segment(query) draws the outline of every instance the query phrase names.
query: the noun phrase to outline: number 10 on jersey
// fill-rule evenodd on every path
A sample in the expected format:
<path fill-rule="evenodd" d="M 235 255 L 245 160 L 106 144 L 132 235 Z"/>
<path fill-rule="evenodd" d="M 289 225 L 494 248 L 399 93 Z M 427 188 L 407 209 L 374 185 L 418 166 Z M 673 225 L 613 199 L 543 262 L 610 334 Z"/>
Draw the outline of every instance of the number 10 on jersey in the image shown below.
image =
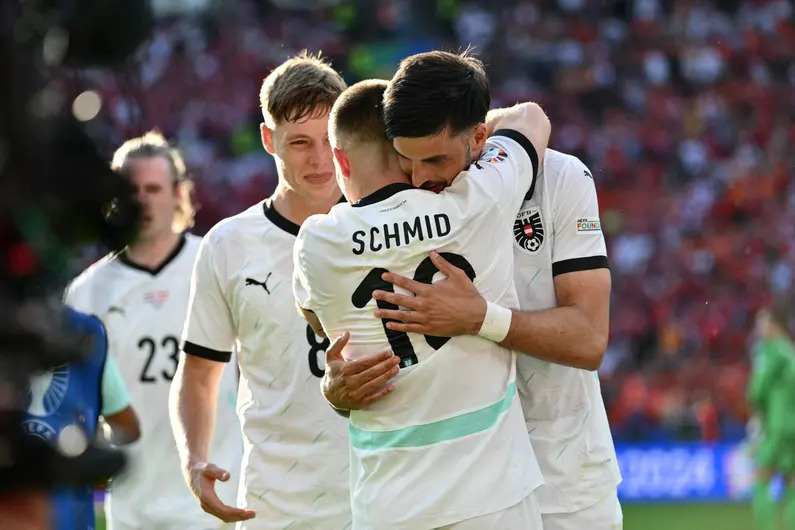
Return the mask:
<path fill-rule="evenodd" d="M 364 278 L 352 295 L 351 300 L 354 306 L 360 309 L 365 307 L 372 300 L 372 291 L 381 290 L 394 293 L 394 286 L 382 279 L 382 275 L 389 271 L 383 268 L 373 268 Z M 418 359 L 407 332 L 396 331 L 388 328 L 387 323 L 395 320 L 389 319 L 381 319 L 387 339 L 394 353 L 401 358 L 400 369 L 417 364 Z M 415 269 L 413 280 L 431 285 L 434 275 L 439 271 L 428 256 Z M 462 256 L 454 253 L 440 253 L 441 256 L 453 265 L 463 270 L 472 281 L 476 276 L 473 266 Z M 424 335 L 427 344 L 436 350 L 442 347 L 450 338 Z M 400 309 L 394 304 L 380 300 L 376 300 L 377 308 L 395 310 Z"/>

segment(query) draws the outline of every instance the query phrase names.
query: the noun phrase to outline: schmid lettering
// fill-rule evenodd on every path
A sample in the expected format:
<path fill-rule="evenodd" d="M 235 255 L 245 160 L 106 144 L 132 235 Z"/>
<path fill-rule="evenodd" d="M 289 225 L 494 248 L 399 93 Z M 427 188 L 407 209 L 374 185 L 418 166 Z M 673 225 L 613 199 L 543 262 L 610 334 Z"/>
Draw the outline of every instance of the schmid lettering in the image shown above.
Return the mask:
<path fill-rule="evenodd" d="M 368 231 L 360 230 L 353 233 L 352 238 L 354 245 L 352 252 L 356 255 L 361 255 L 367 250 L 377 252 L 410 244 L 414 240 L 424 241 L 426 238 L 431 239 L 443 237 L 449 234 L 452 229 L 448 215 L 442 214 L 418 216 L 411 221 L 395 222 L 371 227 Z"/>

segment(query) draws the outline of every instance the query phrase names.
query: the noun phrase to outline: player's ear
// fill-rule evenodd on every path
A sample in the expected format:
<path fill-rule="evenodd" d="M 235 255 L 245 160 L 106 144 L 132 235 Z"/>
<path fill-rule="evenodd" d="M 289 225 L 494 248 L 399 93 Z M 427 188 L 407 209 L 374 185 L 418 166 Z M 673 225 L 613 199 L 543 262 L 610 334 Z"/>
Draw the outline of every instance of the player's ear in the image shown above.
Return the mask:
<path fill-rule="evenodd" d="M 484 148 L 486 141 L 488 137 L 487 129 L 485 123 L 480 123 L 476 125 L 470 138 L 470 148 L 472 152 L 476 153 L 480 151 Z"/>
<path fill-rule="evenodd" d="M 333 153 L 335 161 L 338 168 L 343 177 L 348 178 L 350 177 L 350 163 L 347 157 L 343 151 L 336 147 L 333 148 Z"/>
<path fill-rule="evenodd" d="M 275 149 L 273 143 L 273 131 L 267 127 L 264 122 L 260 124 L 260 127 L 262 144 L 264 148 L 269 154 L 274 155 L 275 153 Z"/>

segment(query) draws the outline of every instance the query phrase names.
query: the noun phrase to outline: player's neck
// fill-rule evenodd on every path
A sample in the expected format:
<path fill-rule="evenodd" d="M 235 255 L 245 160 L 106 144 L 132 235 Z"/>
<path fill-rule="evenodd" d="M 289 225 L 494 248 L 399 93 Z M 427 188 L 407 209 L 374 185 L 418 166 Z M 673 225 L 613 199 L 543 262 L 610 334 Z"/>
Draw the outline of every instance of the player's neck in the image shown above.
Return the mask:
<path fill-rule="evenodd" d="M 363 198 L 368 196 L 389 185 L 397 183 L 406 184 L 410 184 L 405 175 L 401 172 L 400 174 L 384 175 L 380 178 L 374 179 L 365 179 L 355 192 L 349 193 L 349 199 L 351 203 L 357 203 Z"/>
<path fill-rule="evenodd" d="M 358 202 L 363 198 L 391 184 L 398 183 L 410 184 L 410 180 L 400 167 L 396 157 L 387 158 L 387 164 L 380 158 L 363 158 L 359 160 L 351 160 L 350 184 L 347 191 L 348 200 L 352 203 Z"/>
<path fill-rule="evenodd" d="M 125 250 L 126 257 L 135 264 L 150 269 L 154 269 L 158 267 L 173 253 L 181 238 L 181 234 L 169 231 L 161 236 L 154 238 L 138 241 L 128 246 Z"/>
<path fill-rule="evenodd" d="M 332 206 L 339 202 L 341 195 L 339 191 L 333 193 L 328 197 L 316 200 L 311 200 L 299 195 L 288 188 L 278 185 L 272 196 L 272 204 L 276 211 L 282 216 L 299 226 L 311 215 L 328 213 Z"/>

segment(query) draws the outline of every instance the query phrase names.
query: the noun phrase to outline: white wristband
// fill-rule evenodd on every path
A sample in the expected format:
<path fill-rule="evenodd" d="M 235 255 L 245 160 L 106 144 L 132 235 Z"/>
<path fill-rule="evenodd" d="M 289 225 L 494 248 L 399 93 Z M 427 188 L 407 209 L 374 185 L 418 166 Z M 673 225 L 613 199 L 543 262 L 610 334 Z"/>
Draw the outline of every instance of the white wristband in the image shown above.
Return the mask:
<path fill-rule="evenodd" d="M 477 335 L 488 340 L 498 343 L 505 339 L 509 331 L 512 318 L 512 312 L 511 310 L 487 301 L 487 310 L 480 330 Z"/>

